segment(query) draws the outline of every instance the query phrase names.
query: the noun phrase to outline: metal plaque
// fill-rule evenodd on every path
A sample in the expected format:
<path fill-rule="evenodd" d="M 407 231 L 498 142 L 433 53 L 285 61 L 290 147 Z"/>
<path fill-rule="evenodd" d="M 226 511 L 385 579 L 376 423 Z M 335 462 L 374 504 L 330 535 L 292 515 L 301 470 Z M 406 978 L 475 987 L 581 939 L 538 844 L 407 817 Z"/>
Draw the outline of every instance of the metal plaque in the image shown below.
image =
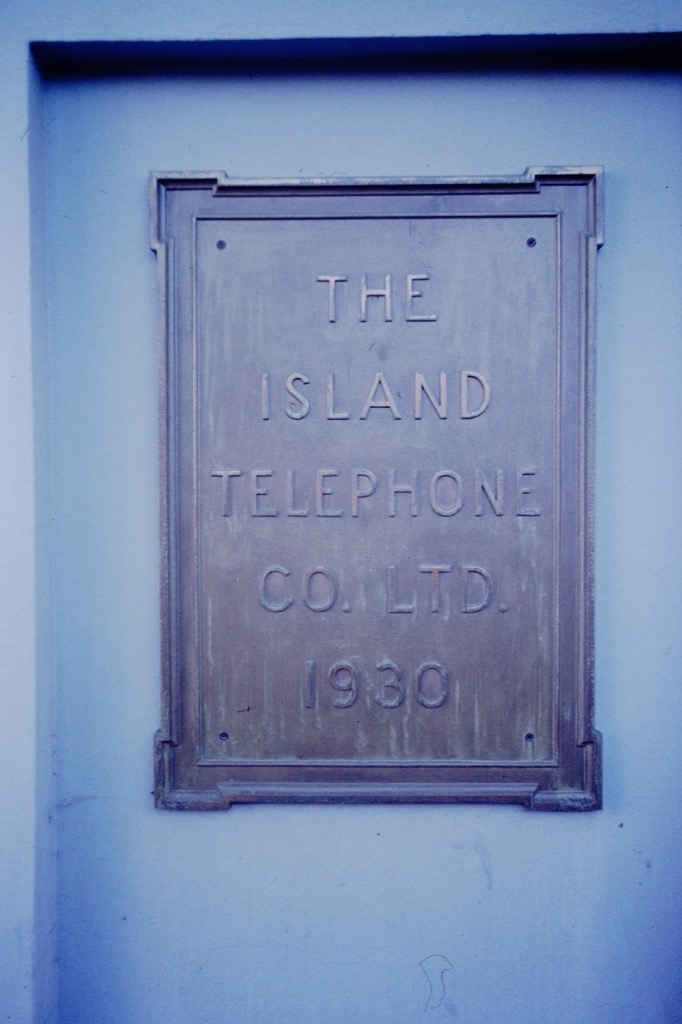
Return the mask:
<path fill-rule="evenodd" d="M 601 172 L 595 168 L 549 168 L 506 179 L 232 181 L 221 175 L 153 174 L 153 239 L 161 276 L 164 722 L 157 739 L 156 804 L 170 808 L 223 808 L 235 802 L 275 801 L 514 802 L 538 809 L 593 809 L 600 805 L 599 734 L 593 729 L 591 495 L 592 348 L 595 256 L 601 241 Z"/>

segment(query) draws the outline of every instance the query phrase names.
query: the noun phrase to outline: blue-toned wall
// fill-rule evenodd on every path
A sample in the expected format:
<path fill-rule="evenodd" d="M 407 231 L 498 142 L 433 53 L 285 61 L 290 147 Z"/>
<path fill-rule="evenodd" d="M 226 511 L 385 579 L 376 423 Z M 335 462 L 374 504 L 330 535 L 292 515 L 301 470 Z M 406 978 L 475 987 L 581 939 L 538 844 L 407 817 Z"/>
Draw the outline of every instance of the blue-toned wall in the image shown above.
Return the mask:
<path fill-rule="evenodd" d="M 222 75 L 164 73 L 39 79 L 27 93 L 27 39 L 163 39 L 163 26 L 127 3 L 93 14 L 85 4 L 39 4 L 13 22 L 9 102 L 17 132 L 8 138 L 3 243 L 13 231 L 2 309 L 5 327 L 2 471 L 8 484 L 0 601 L 7 623 L 2 648 L 8 675 L 2 759 L 8 806 L 3 832 L 4 965 L 0 970 L 0 1017 L 21 1024 L 204 1024 L 407 1024 L 456 1020 L 460 1024 L 669 1024 L 680 1019 L 680 674 L 682 464 L 680 459 L 682 114 L 681 78 L 665 71 L 507 69 L 353 71 L 352 62 L 333 73 L 290 67 Z M 151 738 L 160 721 L 158 572 L 156 266 L 148 245 L 148 171 L 223 169 L 234 176 L 519 174 L 528 165 L 605 165 L 607 238 L 598 259 L 597 488 L 597 721 L 605 743 L 604 810 L 586 815 L 543 815 L 505 807 L 237 807 L 224 814 L 179 814 L 152 809 Z M 682 28 L 673 3 L 577 5 L 540 27 L 541 4 L 470 4 L 402 4 L 292 3 L 225 4 L 163 5 L 177 39 L 566 32 L 624 32 Z M 31 116 L 31 188 L 23 132 Z M 34 264 L 27 266 L 30 214 Z"/>

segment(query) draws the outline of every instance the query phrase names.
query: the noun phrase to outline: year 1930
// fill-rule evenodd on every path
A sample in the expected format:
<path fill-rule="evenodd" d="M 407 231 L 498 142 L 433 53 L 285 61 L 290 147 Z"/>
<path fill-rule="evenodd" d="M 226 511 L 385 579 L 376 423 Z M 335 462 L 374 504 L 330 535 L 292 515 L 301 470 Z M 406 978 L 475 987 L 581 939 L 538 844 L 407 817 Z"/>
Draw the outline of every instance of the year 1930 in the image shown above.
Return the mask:
<path fill-rule="evenodd" d="M 361 672 L 353 660 L 337 660 L 327 668 L 318 670 L 317 662 L 311 659 L 306 662 L 303 687 L 303 701 L 306 709 L 316 709 L 322 697 L 320 691 L 328 686 L 333 708 L 350 709 L 356 702 L 364 688 L 376 704 L 385 709 L 397 709 L 411 696 L 423 707 L 429 709 L 441 708 L 448 701 L 450 692 L 450 677 L 447 668 L 435 660 L 424 661 L 406 678 L 402 668 L 390 659 L 383 659 L 376 664 L 376 675 Z"/>

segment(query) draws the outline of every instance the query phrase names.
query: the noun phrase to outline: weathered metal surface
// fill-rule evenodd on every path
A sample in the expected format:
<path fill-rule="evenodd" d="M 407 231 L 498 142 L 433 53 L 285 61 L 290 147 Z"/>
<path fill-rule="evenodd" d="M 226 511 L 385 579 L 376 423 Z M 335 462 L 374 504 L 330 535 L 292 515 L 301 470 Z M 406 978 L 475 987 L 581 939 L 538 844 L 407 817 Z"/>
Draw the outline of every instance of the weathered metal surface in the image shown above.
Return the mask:
<path fill-rule="evenodd" d="M 592 725 L 592 649 L 590 444 L 594 257 L 600 240 L 600 172 L 593 168 L 532 170 L 520 178 L 481 180 L 233 182 L 220 175 L 153 175 L 153 245 L 160 257 L 163 371 L 164 726 L 158 738 L 157 803 L 174 808 L 215 808 L 240 800 L 505 801 L 541 808 L 599 807 L 598 735 Z"/>

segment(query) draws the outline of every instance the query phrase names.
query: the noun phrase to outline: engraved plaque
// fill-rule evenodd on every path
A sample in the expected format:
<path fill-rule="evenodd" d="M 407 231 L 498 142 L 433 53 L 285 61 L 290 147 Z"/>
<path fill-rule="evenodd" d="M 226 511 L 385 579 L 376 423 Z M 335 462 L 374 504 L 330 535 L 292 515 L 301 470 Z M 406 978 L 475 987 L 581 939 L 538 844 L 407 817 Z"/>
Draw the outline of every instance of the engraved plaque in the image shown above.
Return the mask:
<path fill-rule="evenodd" d="M 601 173 L 595 168 L 535 169 L 510 179 L 231 181 L 223 175 L 153 175 L 153 247 L 159 256 L 162 338 L 164 725 L 157 738 L 157 804 L 171 808 L 219 808 L 246 801 L 348 801 L 515 802 L 537 809 L 591 809 L 600 806 L 599 735 L 593 728 L 591 514 L 592 347 L 595 255 L 601 240 Z"/>

